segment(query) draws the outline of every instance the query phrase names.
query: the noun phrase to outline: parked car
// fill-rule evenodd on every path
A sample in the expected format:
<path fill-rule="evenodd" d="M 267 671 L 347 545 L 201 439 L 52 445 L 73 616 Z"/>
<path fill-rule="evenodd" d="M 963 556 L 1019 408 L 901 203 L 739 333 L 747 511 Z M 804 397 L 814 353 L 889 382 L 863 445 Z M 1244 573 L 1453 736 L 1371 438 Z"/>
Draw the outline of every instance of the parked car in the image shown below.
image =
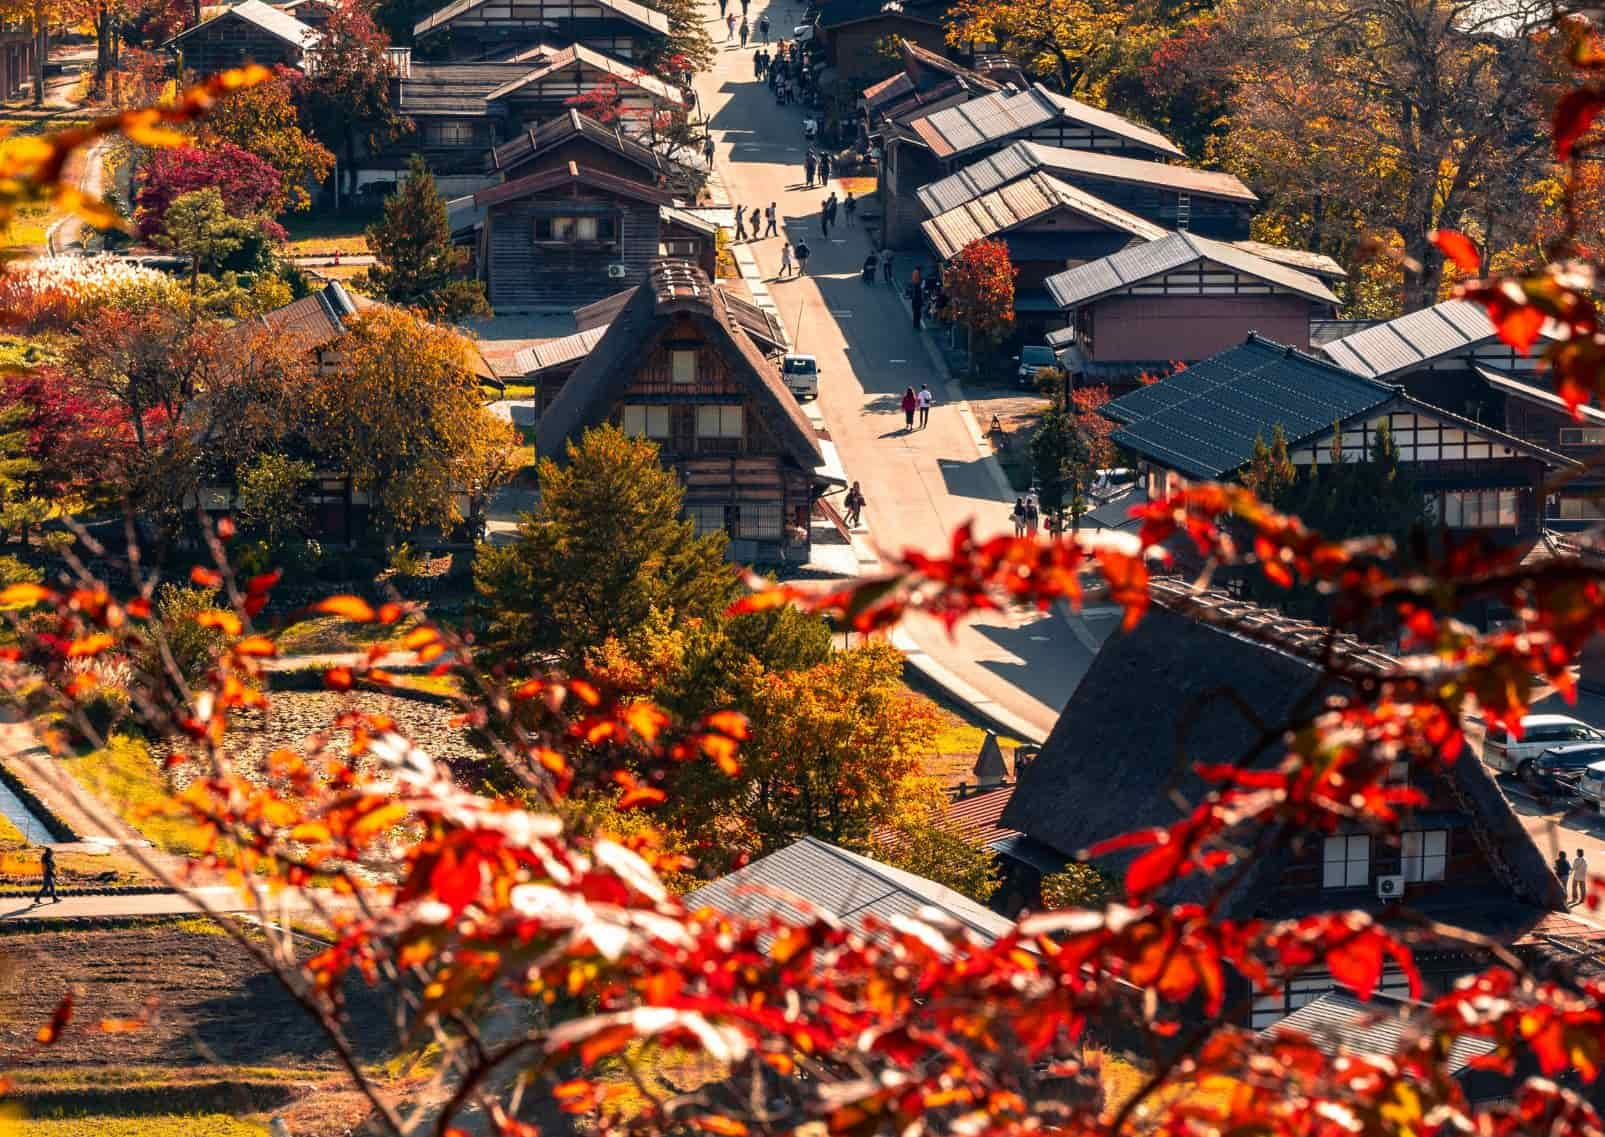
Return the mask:
<path fill-rule="evenodd" d="M 799 400 L 818 397 L 818 377 L 819 371 L 816 358 L 810 355 L 788 354 L 783 357 L 781 372 L 784 382 L 788 388 Z"/>
<path fill-rule="evenodd" d="M 1567 743 L 1544 751 L 1536 757 L 1524 760 L 1518 768 L 1518 775 L 1523 782 L 1537 791 L 1553 796 L 1569 796 L 1579 792 L 1579 784 L 1586 771 L 1595 764 L 1605 764 L 1605 742 Z"/>
<path fill-rule="evenodd" d="M 1056 367 L 1058 363 L 1054 349 L 1046 345 L 1031 345 L 1023 348 L 1019 356 L 1015 357 L 1018 364 L 1017 376 L 1022 385 L 1032 385 L 1038 370 Z"/>
<path fill-rule="evenodd" d="M 1519 774 L 1523 763 L 1536 758 L 1545 751 L 1566 743 L 1593 742 L 1605 741 L 1605 733 L 1568 716 L 1550 714 L 1524 715 L 1520 739 L 1511 738 L 1503 728 L 1490 728 L 1484 741 L 1483 758 L 1485 764 L 1498 771 Z"/>
<path fill-rule="evenodd" d="M 1605 814 L 1605 761 L 1600 761 L 1592 764 L 1584 771 L 1578 783 L 1578 793 L 1581 798 L 1601 812 Z"/>

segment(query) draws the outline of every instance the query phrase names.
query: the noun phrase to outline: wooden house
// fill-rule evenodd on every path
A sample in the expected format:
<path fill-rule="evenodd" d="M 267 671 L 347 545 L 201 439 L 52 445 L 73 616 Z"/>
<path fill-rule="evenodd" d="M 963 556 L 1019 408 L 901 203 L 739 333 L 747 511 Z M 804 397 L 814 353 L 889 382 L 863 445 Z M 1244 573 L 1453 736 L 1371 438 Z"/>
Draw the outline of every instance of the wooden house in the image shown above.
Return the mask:
<path fill-rule="evenodd" d="M 514 370 L 524 382 L 534 386 L 537 416 L 543 415 L 556 399 L 570 376 L 598 345 L 613 321 L 634 297 L 636 289 L 631 288 L 574 310 L 576 333 L 536 343 L 519 351 L 514 359 Z M 725 312 L 768 359 L 774 362 L 788 349 L 784 330 L 775 316 L 716 281 L 711 285 Z M 697 267 L 712 281 L 714 275 L 704 264 Z"/>
<path fill-rule="evenodd" d="M 486 184 L 486 153 L 570 114 L 574 101 L 598 89 L 615 98 L 620 134 L 645 133 L 652 115 L 659 110 L 682 110 L 685 99 L 679 89 L 645 72 L 580 44 L 562 48 L 542 48 L 510 61 L 428 62 L 415 59 L 404 48 L 391 51 L 393 105 L 415 128 L 363 163 L 371 179 L 396 176 L 414 153 L 421 154 L 447 193 L 470 192 Z M 614 133 L 598 125 L 597 132 Z"/>
<path fill-rule="evenodd" d="M 1295 468 L 1332 464 L 1335 449 L 1345 462 L 1365 461 L 1374 448 L 1378 430 L 1386 425 L 1401 456 L 1426 495 L 1428 515 L 1448 530 L 1485 532 L 1496 540 L 1536 535 L 1544 512 L 1543 486 L 1550 472 L 1577 470 L 1581 463 L 1544 447 L 1422 401 L 1399 386 L 1368 379 L 1297 349 L 1250 334 L 1245 342 L 1108 403 L 1102 413 L 1117 424 L 1111 441 L 1137 456 L 1150 497 L 1159 497 L 1189 482 L 1231 480 L 1252 460 L 1256 441 L 1268 441 L 1280 428 Z"/>
<path fill-rule="evenodd" d="M 559 47 L 580 44 L 619 60 L 640 61 L 664 43 L 669 31 L 668 16 L 635 0 L 456 0 L 414 24 L 414 41 L 432 56 L 460 60 L 504 59 L 540 45 Z"/>
<path fill-rule="evenodd" d="M 571 162 L 565 165 L 525 175 L 475 193 L 473 200 L 482 217 L 477 241 L 479 274 L 486 282 L 490 303 L 497 311 L 571 309 L 576 303 L 594 300 L 644 281 L 651 265 L 660 257 L 664 208 L 676 205 L 669 192 Z"/>
<path fill-rule="evenodd" d="M 301 69 L 308 53 L 317 43 L 318 32 L 285 11 L 257 0 L 243 1 L 179 33 L 163 46 L 178 54 L 181 69 L 203 76 L 251 63 L 267 66 L 282 65 Z"/>
<path fill-rule="evenodd" d="M 805 562 L 809 556 L 809 528 L 815 500 L 830 481 L 817 435 L 776 368 L 729 310 L 727 294 L 687 261 L 663 260 L 652 264 L 646 278 L 619 308 L 595 346 L 572 373 L 538 422 L 537 453 L 562 461 L 567 444 L 598 424 L 609 423 L 658 443 L 664 464 L 675 471 L 685 488 L 685 511 L 700 532 L 720 530 L 729 533 L 731 559 L 745 563 L 775 564 Z"/>
<path fill-rule="evenodd" d="M 993 77 L 948 58 L 938 50 L 930 50 L 906 38 L 900 38 L 898 47 L 902 57 L 902 68 L 893 75 L 866 88 L 862 97 L 865 129 L 872 133 L 882 121 L 894 121 L 916 113 L 936 109 L 953 101 L 956 94 L 966 99 L 1000 90 L 1004 84 Z"/>
<path fill-rule="evenodd" d="M 1103 257 L 1129 246 L 1166 238 L 1167 230 L 1040 171 L 972 199 L 921 223 L 926 242 L 941 263 L 953 258 L 972 241 L 994 238 L 1004 241 L 1017 274 L 1015 282 L 1015 321 L 1029 341 L 1059 310 L 1045 285 L 1046 278 L 1067 268 Z"/>
<path fill-rule="evenodd" d="M 1401 664 L 1369 644 L 1176 580 L 1157 579 L 1149 589 L 1152 604 L 1137 627 L 1111 638 L 1094 658 L 1037 758 L 1022 773 L 1000 821 L 1021 834 L 1004 889 L 1017 906 L 1035 906 L 1041 874 L 1079 859 L 1082 850 L 1125 833 L 1173 824 L 1184 817 L 1209 788 L 1194 772 L 1199 764 L 1245 762 L 1270 768 L 1285 755 L 1279 744 L 1263 745 L 1262 723 L 1286 723 L 1348 688 L 1330 676 L 1329 666 L 1355 677 L 1394 674 Z M 1549 951 L 1547 936 L 1567 940 L 1580 923 L 1567 915 L 1560 883 L 1486 768 L 1470 755 L 1449 764 L 1401 764 L 1392 775 L 1424 793 L 1427 804 L 1404 811 L 1396 826 L 1344 824 L 1334 833 L 1302 832 L 1216 874 L 1194 873 L 1171 885 L 1158 899 L 1175 904 L 1219 896 L 1218 915 L 1230 919 L 1286 919 L 1330 909 L 1380 912 L 1399 895 L 1412 912 L 1481 934 L 1520 953 Z M 1337 987 L 1330 974 L 1313 966 L 1272 993 L 1228 997 L 1247 1026 L 1263 1029 Z M 1465 946 L 1422 943 L 1415 957 L 1431 992 L 1487 962 Z M 1407 994 L 1404 976 L 1390 964 L 1379 986 L 1384 995 Z M 1093 863 L 1119 876 L 1135 854 L 1129 850 Z M 1254 848 L 1254 833 L 1239 833 L 1234 848 Z"/>
<path fill-rule="evenodd" d="M 935 217 L 1023 179 L 1044 173 L 1169 230 L 1188 231 L 1227 242 L 1247 239 L 1257 196 L 1232 174 L 1084 149 L 1072 149 L 1023 140 L 968 164 L 951 175 L 917 189 L 917 199 L 927 216 Z"/>
<path fill-rule="evenodd" d="M 25 87 L 32 83 L 37 39 L 30 20 L 19 13 L 0 17 L 0 99 L 10 100 L 19 97 Z"/>
<path fill-rule="evenodd" d="M 1034 84 L 1024 90 L 1005 88 L 884 123 L 876 132 L 883 151 L 877 186 L 884 227 L 883 242 L 895 248 L 913 248 L 920 239 L 918 225 L 924 218 L 916 196 L 919 189 L 1017 141 L 1035 141 L 1058 147 L 1089 150 L 1148 160 L 1166 161 L 1183 157 L 1182 150 L 1158 132 L 1109 111 L 1093 107 Z"/>
<path fill-rule="evenodd" d="M 605 125 L 572 107 L 516 134 L 483 157 L 485 172 L 505 181 L 574 163 L 610 174 L 640 182 L 689 198 L 694 197 L 704 180 L 700 173 L 670 158 L 615 125 Z"/>
<path fill-rule="evenodd" d="M 945 31 L 943 21 L 950 0 L 824 0 L 815 22 L 816 33 L 823 47 L 827 64 L 836 69 L 838 79 L 858 89 L 885 73 L 888 63 L 884 48 L 887 43 L 911 43 L 935 54 L 945 50 Z"/>
<path fill-rule="evenodd" d="M 1605 515 L 1605 412 L 1592 405 L 1579 408 L 1580 422 L 1559 397 L 1537 354 L 1521 353 L 1500 340 L 1484 309 L 1471 301 L 1452 300 L 1356 331 L 1322 345 L 1321 354 L 1344 368 L 1380 381 L 1401 385 L 1414 396 L 1583 462 L 1586 467 L 1551 496 L 1543 517 L 1547 525 L 1571 530 L 1594 527 Z"/>
<path fill-rule="evenodd" d="M 1060 349 L 1061 363 L 1082 381 L 1129 387 L 1140 374 L 1168 371 L 1173 362 L 1191 363 L 1237 344 L 1252 330 L 1300 348 L 1308 347 L 1310 319 L 1331 314 L 1340 302 L 1327 285 L 1315 276 L 1232 245 L 1190 233 L 1175 233 L 1048 276 L 1044 283 L 1066 326 L 1047 335 L 1048 344 Z"/>
<path fill-rule="evenodd" d="M 281 11 L 293 17 L 316 31 L 322 31 L 331 17 L 336 7 L 335 0 L 288 0 L 288 2 L 275 5 Z"/>

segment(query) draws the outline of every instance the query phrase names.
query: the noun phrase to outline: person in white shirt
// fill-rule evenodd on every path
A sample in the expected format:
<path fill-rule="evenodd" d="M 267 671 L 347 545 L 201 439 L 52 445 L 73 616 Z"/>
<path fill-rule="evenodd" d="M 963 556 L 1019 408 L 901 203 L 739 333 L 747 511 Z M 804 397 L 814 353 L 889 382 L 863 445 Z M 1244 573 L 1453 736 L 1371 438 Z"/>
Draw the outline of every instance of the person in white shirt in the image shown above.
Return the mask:
<path fill-rule="evenodd" d="M 922 385 L 917 395 L 917 400 L 919 416 L 919 427 L 923 429 L 927 425 L 931 406 L 935 398 L 926 383 Z"/>
<path fill-rule="evenodd" d="M 1588 870 L 1588 865 L 1582 849 L 1578 849 L 1572 863 L 1572 870 L 1570 878 L 1570 903 L 1579 904 L 1586 901 L 1589 889 Z"/>

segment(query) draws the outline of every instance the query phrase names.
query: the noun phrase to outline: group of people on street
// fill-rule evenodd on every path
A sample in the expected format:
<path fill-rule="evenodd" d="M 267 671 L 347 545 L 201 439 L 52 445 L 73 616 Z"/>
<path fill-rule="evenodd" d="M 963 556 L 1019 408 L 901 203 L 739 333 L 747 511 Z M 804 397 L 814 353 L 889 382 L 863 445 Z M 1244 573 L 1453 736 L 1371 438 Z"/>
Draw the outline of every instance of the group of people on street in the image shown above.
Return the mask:
<path fill-rule="evenodd" d="M 804 158 L 805 188 L 810 188 L 814 186 L 817 172 L 818 184 L 822 187 L 828 184 L 831 172 L 831 159 L 828 151 L 816 152 L 811 146 L 806 152 Z"/>
<path fill-rule="evenodd" d="M 905 428 L 910 431 L 914 430 L 916 414 L 918 415 L 918 427 L 923 430 L 928 424 L 930 409 L 934 401 L 934 396 L 927 384 L 922 384 L 917 393 L 912 386 L 907 387 L 900 403 L 905 415 Z"/>
<path fill-rule="evenodd" d="M 1583 903 L 1587 900 L 1589 884 L 1589 867 L 1583 849 L 1579 848 L 1572 860 L 1568 861 L 1564 850 L 1558 851 L 1552 867 L 1571 905 Z"/>
<path fill-rule="evenodd" d="M 746 45 L 752 33 L 752 27 L 747 19 L 751 0 L 740 0 L 741 15 L 739 21 L 740 45 Z M 735 13 L 728 11 L 729 0 L 720 0 L 720 15 L 727 28 L 726 43 L 736 35 L 738 22 Z M 764 42 L 767 43 L 770 24 L 767 14 L 761 14 L 757 22 L 757 29 Z"/>
<path fill-rule="evenodd" d="M 744 207 L 734 206 L 734 239 L 738 241 L 755 240 L 778 235 L 777 226 L 777 205 L 772 201 L 766 208 L 752 207 L 749 215 Z"/>
<path fill-rule="evenodd" d="M 835 223 L 839 202 L 833 190 L 821 205 L 821 221 L 822 233 L 828 238 L 830 227 Z"/>
<path fill-rule="evenodd" d="M 1040 510 L 1036 493 L 1034 491 L 1021 498 L 1017 498 L 1010 516 L 1013 526 L 1015 537 L 1029 536 L 1034 537 L 1038 534 L 1040 522 Z"/>
<path fill-rule="evenodd" d="M 805 240 L 799 239 L 794 246 L 789 243 L 782 243 L 781 261 L 777 279 L 786 279 L 796 275 L 806 274 L 806 267 L 811 251 Z"/>

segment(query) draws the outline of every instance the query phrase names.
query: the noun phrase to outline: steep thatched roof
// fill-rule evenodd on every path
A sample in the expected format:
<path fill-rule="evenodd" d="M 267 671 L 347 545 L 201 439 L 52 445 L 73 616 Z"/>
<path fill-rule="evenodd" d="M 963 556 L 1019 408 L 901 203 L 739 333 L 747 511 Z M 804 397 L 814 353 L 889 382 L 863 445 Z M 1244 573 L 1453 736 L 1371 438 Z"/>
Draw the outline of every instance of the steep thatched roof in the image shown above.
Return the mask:
<path fill-rule="evenodd" d="M 1205 793 L 1205 785 L 1192 771 L 1196 763 L 1231 762 L 1251 753 L 1259 765 L 1281 758 L 1280 737 L 1265 730 L 1316 711 L 1345 686 L 1325 675 L 1320 664 L 1331 632 L 1216 593 L 1195 594 L 1177 582 L 1157 581 L 1151 590 L 1154 604 L 1136 629 L 1107 641 L 1063 711 L 1040 755 L 1023 772 L 1000 822 L 1071 858 L 1095 843 L 1134 830 L 1172 825 Z M 1558 882 L 1488 771 L 1468 754 L 1448 768 L 1448 792 L 1477 832 L 1479 846 L 1514 899 L 1548 909 L 1564 905 Z M 1253 912 L 1286 863 L 1286 855 L 1263 858 L 1241 878 L 1227 905 L 1234 914 Z M 1351 674 L 1385 675 L 1398 668 L 1398 660 L 1349 637 L 1337 637 L 1329 648 Z M 1176 894 L 1198 894 L 1201 882 Z"/>
<path fill-rule="evenodd" d="M 586 429 L 605 421 L 635 376 L 634 364 L 651 348 L 677 317 L 689 316 L 704 330 L 709 344 L 723 353 L 734 374 L 749 385 L 760 413 L 797 466 L 812 471 L 825 464 L 815 431 L 773 365 L 728 306 L 724 290 L 715 287 L 697 266 L 684 260 L 665 259 L 653 263 L 645 283 L 635 289 L 613 315 L 606 333 L 576 370 L 541 419 L 536 440 L 538 454 L 562 459 L 567 441 L 577 438 Z"/>

